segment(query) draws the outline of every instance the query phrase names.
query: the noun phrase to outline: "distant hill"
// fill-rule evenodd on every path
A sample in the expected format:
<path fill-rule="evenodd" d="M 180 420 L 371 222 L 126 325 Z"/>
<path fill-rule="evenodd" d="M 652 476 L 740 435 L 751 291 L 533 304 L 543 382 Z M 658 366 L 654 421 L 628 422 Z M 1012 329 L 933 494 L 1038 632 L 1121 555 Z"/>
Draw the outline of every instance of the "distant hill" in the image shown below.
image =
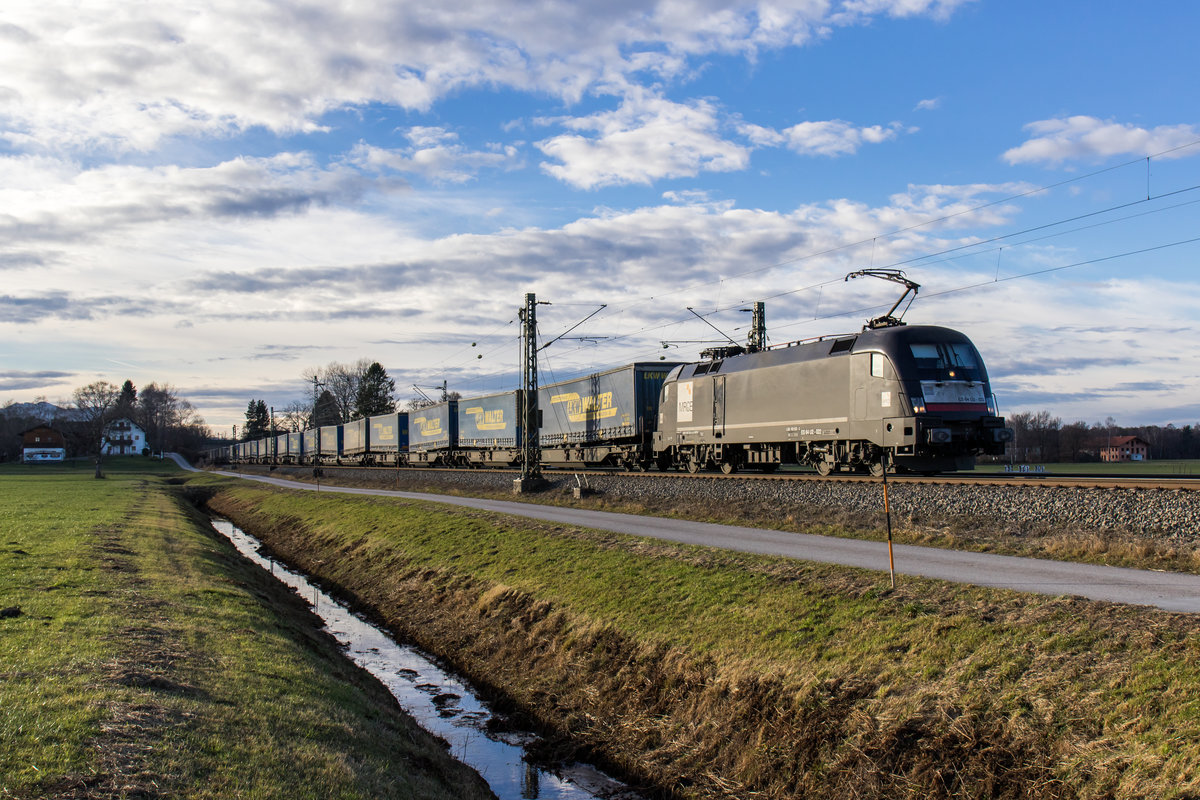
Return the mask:
<path fill-rule="evenodd" d="M 65 421 L 77 421 L 80 416 L 78 409 L 64 408 L 45 401 L 30 403 L 16 403 L 0 408 L 0 413 L 10 418 L 29 418 L 38 420 L 42 422 Z"/>

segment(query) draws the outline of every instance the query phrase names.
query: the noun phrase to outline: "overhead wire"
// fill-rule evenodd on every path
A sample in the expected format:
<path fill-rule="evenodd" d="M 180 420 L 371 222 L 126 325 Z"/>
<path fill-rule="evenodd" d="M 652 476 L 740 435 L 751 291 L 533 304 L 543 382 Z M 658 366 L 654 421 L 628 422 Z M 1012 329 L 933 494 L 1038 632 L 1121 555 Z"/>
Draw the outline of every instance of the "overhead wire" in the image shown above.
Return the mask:
<path fill-rule="evenodd" d="M 622 304 L 611 305 L 609 312 L 598 317 L 605 320 L 617 317 L 646 303 L 712 285 L 722 285 L 731 278 L 739 278 L 838 253 L 901 234 L 945 222 L 999 205 L 1046 192 L 1200 145 L 1200 139 L 1057 182 L 1032 188 L 865 238 L 754 268 L 705 280 Z M 969 250 L 993 243 L 1200 189 L 1200 185 L 1195 185 L 1154 196 L 1147 190 L 1148 197 L 990 238 L 894 262 L 888 268 L 927 262 L 932 265 L 943 261 L 927 261 L 942 255 Z M 1197 241 L 1190 239 L 1011 276 L 974 284 L 922 295 L 923 298 L 931 298 L 1005 281 L 1029 277 L 1179 246 Z M 1016 243 L 1025 244 L 1185 206 L 1199 201 L 1191 201 L 1162 208 Z M 608 341 L 619 341 L 682 324 L 690 319 L 685 317 L 644 326 L 627 333 L 606 337 Z M 842 282 L 842 278 L 832 278 L 799 288 L 775 293 L 759 299 L 768 300 L 809 291 Z M 817 315 L 803 321 L 774 326 L 778 329 L 868 311 L 877 305 L 855 311 L 842 311 L 835 314 Z M 717 307 L 703 316 L 727 312 L 750 301 L 743 299 L 735 303 Z M 506 370 L 490 373 L 486 377 L 495 377 L 513 371 Z M 567 348 L 565 353 L 578 352 L 583 347 Z M 498 347 L 488 352 L 490 356 L 498 351 Z M 511 320 L 498 328 L 512 324 Z M 993 251 L 981 250 L 978 254 Z"/>

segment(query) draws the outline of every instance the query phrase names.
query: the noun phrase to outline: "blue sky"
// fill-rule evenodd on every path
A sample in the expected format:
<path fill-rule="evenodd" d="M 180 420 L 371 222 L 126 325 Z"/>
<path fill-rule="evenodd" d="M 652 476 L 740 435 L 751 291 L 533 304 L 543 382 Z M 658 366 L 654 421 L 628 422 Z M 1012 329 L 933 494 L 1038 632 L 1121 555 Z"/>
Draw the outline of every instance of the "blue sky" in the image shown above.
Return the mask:
<path fill-rule="evenodd" d="M 890 283 L 841 280 L 852 269 L 898 266 L 923 286 L 906 319 L 960 328 L 980 346 L 1004 412 L 1047 410 L 1069 422 L 1200 423 L 1199 313 L 1200 119 L 1190 79 L 1197 71 L 1195 3 L 999 2 L 992 0 L 811 0 L 529 3 L 369 2 L 305 5 L 277 0 L 142 4 L 9 1 L 0 16 L 0 401 L 66 400 L 74 387 L 98 380 L 171 383 L 219 430 L 240 422 L 252 397 L 279 407 L 306 396 L 302 372 L 333 361 L 380 360 L 402 389 L 443 381 L 466 394 L 513 389 L 517 366 L 515 311 L 528 291 L 554 303 L 541 311 L 542 334 L 550 337 L 606 303 L 581 331 L 596 340 L 561 342 L 544 352 L 543 375 L 558 378 L 641 359 L 694 359 L 701 340 L 714 335 L 687 307 L 738 338 L 745 332 L 744 304 L 765 299 L 772 342 L 854 330 L 898 296 Z"/>

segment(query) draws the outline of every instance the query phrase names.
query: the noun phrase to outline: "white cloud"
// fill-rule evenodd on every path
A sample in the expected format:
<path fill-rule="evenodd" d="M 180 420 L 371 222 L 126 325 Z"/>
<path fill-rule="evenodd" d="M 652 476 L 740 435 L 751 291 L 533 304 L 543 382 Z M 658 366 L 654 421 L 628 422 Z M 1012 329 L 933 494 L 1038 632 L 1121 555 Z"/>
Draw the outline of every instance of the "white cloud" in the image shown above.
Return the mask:
<path fill-rule="evenodd" d="M 682 105 L 653 95 L 637 94 L 627 98 L 618 109 L 563 121 L 568 129 L 587 132 L 595 135 L 564 134 L 536 143 L 540 151 L 561 163 L 542 163 L 542 169 L 553 177 L 580 188 L 589 189 L 607 185 L 648 184 L 657 179 L 695 176 L 702 171 L 730 171 L 744 169 L 749 160 L 749 149 L 721 138 L 718 131 L 720 124 L 716 108 L 704 100 Z"/>
<path fill-rule="evenodd" d="M 1024 127 L 1034 136 L 1021 145 L 1005 152 L 1003 157 L 1009 164 L 1038 163 L 1057 165 L 1070 160 L 1098 160 L 1114 156 L 1146 156 L 1162 153 L 1200 140 L 1200 126 L 1180 124 L 1147 129 L 1086 116 L 1073 116 L 1032 122 Z M 1164 157 L 1179 157 L 1200 153 L 1200 147 L 1174 153 L 1165 153 Z"/>
<path fill-rule="evenodd" d="M 393 0 L 346 0 L 334 6 L 286 4 L 280 0 L 211 0 L 199 5 L 129 3 L 109 0 L 81 4 L 60 0 L 6 0 L 0 36 L 0 137 L 25 150 L 146 151 L 170 135 L 230 136 L 257 126 L 281 133 L 317 130 L 326 111 L 378 103 L 424 111 L 445 94 L 470 87 L 499 86 L 551 94 L 573 102 L 597 87 L 645 73 L 667 80 L 688 73 L 691 59 L 715 52 L 753 55 L 761 49 L 800 45 L 836 26 L 866 24 L 873 16 L 945 15 L 959 3 L 948 0 L 882 0 L 834 3 L 817 0 L 671 0 L 618 4 L 596 0 L 546 5 L 513 0 L 448 0 L 435 4 Z"/>
<path fill-rule="evenodd" d="M 517 148 L 512 145 L 495 145 L 487 151 L 471 151 L 459 142 L 457 134 L 438 127 L 414 127 L 408 131 L 407 137 L 413 144 L 412 148 L 399 149 L 379 148 L 362 142 L 353 148 L 347 158 L 347 162 L 374 172 L 388 171 L 417 175 L 436 183 L 465 183 L 474 178 L 480 169 L 497 168 L 515 169 L 522 165 Z"/>
<path fill-rule="evenodd" d="M 895 138 L 901 127 L 899 123 L 892 123 L 886 127 L 878 125 L 859 128 L 848 122 L 840 120 L 804 122 L 785 129 L 781 134 L 788 148 L 803 155 L 836 157 L 855 153 L 864 144 L 877 144 Z"/>
<path fill-rule="evenodd" d="M 282 153 L 266 158 L 238 157 L 211 167 L 195 168 L 112 165 L 84 168 L 75 162 L 32 156 L 0 157 L 0 232 L 9 248 L 38 242 L 64 245 L 94 239 L 121 239 L 128 228 L 170 221 L 221 218 L 267 218 L 306 211 L 312 207 L 357 203 L 365 193 L 388 186 L 365 179 L 349 169 L 320 167 L 308 153 Z"/>
<path fill-rule="evenodd" d="M 942 97 L 936 97 L 934 98 L 924 99 L 918 102 L 914 110 L 935 110 L 939 108 L 942 102 Z"/>

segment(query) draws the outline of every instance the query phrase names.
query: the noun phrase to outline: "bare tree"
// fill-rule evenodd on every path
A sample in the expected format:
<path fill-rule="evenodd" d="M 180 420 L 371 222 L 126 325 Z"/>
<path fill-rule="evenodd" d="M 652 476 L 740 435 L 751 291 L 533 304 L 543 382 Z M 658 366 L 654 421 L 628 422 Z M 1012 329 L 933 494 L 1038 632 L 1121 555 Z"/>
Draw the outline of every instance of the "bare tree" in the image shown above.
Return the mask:
<path fill-rule="evenodd" d="M 325 377 L 326 389 L 336 402 L 342 422 L 349 421 L 352 417 L 363 378 L 374 362 L 364 358 L 350 364 L 331 362 L 325 369 Z"/>
<path fill-rule="evenodd" d="M 279 424 L 282 430 L 293 432 L 303 431 L 310 427 L 314 403 L 303 400 L 295 400 L 283 409 L 279 419 Z"/>
<path fill-rule="evenodd" d="M 102 380 L 74 390 L 74 404 L 79 413 L 79 419 L 85 430 L 89 448 L 95 447 L 96 463 L 95 478 L 102 478 L 102 462 L 105 439 L 105 430 L 113 411 L 117 406 L 121 393 L 120 387 Z"/>

